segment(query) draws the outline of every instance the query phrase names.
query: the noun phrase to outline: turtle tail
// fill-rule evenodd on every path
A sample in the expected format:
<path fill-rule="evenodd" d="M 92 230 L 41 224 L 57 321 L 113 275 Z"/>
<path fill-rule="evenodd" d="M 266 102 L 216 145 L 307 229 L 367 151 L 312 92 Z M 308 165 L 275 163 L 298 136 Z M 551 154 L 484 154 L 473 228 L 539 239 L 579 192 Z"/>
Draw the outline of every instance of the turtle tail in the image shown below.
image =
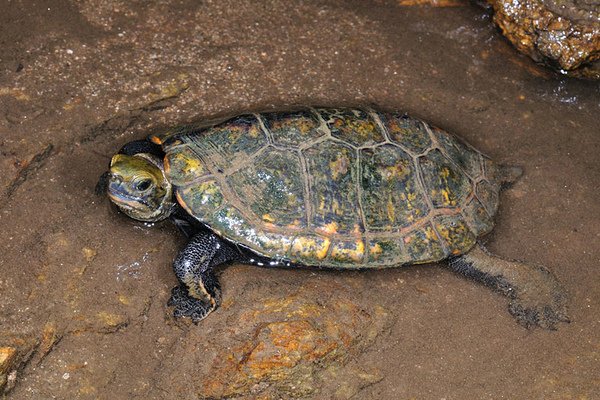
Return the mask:
<path fill-rule="evenodd" d="M 510 187 L 523 175 L 524 171 L 522 167 L 514 165 L 509 165 L 503 164 L 505 165 L 499 165 L 498 172 L 498 180 L 500 183 L 502 189 L 506 189 Z"/>

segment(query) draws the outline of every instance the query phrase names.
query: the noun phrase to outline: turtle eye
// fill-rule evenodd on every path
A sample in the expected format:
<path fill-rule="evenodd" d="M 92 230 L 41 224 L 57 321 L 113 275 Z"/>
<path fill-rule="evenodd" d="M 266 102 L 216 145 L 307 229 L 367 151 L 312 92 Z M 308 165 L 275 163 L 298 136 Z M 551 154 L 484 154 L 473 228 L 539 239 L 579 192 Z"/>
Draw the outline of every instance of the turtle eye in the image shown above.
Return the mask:
<path fill-rule="evenodd" d="M 135 186 L 136 190 L 141 191 L 143 191 L 142 192 L 146 190 L 150 187 L 152 183 L 151 179 L 143 179 L 139 181 L 138 181 Z"/>

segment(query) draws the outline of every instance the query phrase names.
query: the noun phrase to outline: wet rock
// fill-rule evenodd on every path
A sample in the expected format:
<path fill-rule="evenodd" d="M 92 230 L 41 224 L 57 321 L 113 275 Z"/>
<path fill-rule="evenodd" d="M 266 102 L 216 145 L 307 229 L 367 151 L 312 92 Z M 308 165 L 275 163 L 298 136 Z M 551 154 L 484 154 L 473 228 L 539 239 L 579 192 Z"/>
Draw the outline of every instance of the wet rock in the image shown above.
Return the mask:
<path fill-rule="evenodd" d="M 88 247 L 85 247 L 82 249 L 82 253 L 86 261 L 89 262 L 93 261 L 97 254 L 97 250 Z"/>
<path fill-rule="evenodd" d="M 15 360 L 17 352 L 15 348 L 11 347 L 0 347 L 0 390 L 2 390 L 6 384 L 8 380 L 8 374 L 11 370 Z"/>
<path fill-rule="evenodd" d="M 356 289 L 340 285 L 319 283 L 311 285 L 303 285 L 295 294 L 270 296 L 250 308 L 243 309 L 241 305 L 232 305 L 230 310 L 235 314 L 227 317 L 229 333 L 209 339 L 205 352 L 185 348 L 179 349 L 185 354 L 200 358 L 191 361 L 191 366 L 182 369 L 191 369 L 198 377 L 195 384 L 194 395 L 203 398 L 255 398 L 274 399 L 318 396 L 321 392 L 336 393 L 335 398 L 341 399 L 350 398 L 363 388 L 381 380 L 382 376 L 378 370 L 352 365 L 352 359 L 364 351 L 389 325 L 389 314 L 379 306 L 359 303 L 348 294 Z M 197 347 L 202 339 L 189 337 L 189 346 Z M 178 392 L 188 392 L 189 388 L 181 387 Z"/>
<path fill-rule="evenodd" d="M 51 352 L 54 347 L 62 338 L 62 333 L 59 333 L 57 329 L 56 324 L 52 322 L 49 322 L 45 324 L 42 332 L 42 336 L 40 342 L 37 353 L 38 353 L 38 363 L 47 355 Z"/>
<path fill-rule="evenodd" d="M 203 396 L 216 398 L 262 392 L 266 389 L 276 398 L 284 394 L 293 397 L 310 395 L 316 392 L 323 384 L 319 371 L 324 367 L 339 369 L 346 361 L 349 355 L 371 337 L 376 336 L 381 326 L 376 320 L 385 313 L 379 309 L 368 312 L 351 302 L 340 298 L 330 309 L 311 304 L 305 299 L 296 297 L 267 300 L 262 310 L 257 310 L 244 314 L 241 318 L 249 323 L 253 320 L 262 322 L 256 323 L 249 338 L 233 349 L 230 355 L 223 359 L 216 359 L 212 376 L 204 385 Z"/>
<path fill-rule="evenodd" d="M 38 346 L 38 341 L 30 337 L 22 336 L 16 336 L 8 332 L 4 332 L 0 334 L 0 394 L 9 392 L 15 385 L 19 372 L 27 363 L 31 358 Z"/>
<path fill-rule="evenodd" d="M 98 313 L 98 318 L 101 324 L 102 329 L 109 332 L 113 332 L 127 326 L 129 322 L 127 317 L 123 315 L 106 312 L 102 312 Z"/>
<path fill-rule="evenodd" d="M 583 75 L 593 78 L 598 78 L 587 64 L 600 59 L 600 4 L 595 0 L 487 0 L 494 8 L 494 21 L 515 47 L 535 60 L 567 73 Z M 581 71 L 576 70 L 583 67 Z"/>

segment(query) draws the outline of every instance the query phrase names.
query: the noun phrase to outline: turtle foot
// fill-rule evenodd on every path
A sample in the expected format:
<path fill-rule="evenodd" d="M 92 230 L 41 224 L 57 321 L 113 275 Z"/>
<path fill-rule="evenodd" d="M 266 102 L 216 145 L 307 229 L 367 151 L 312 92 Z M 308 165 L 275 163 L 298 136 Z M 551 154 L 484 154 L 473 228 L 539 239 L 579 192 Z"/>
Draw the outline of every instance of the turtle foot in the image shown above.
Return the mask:
<path fill-rule="evenodd" d="M 516 261 L 508 261 L 492 255 L 480 246 L 475 246 L 470 252 L 450 260 L 449 265 L 455 271 L 472 278 L 506 295 L 509 299 L 509 311 L 515 318 L 519 324 L 527 328 L 539 327 L 544 329 L 555 330 L 558 322 L 569 322 L 567 311 L 567 297 L 564 290 L 556 278 L 545 268 Z"/>
<path fill-rule="evenodd" d="M 196 324 L 207 316 L 217 308 L 217 304 L 216 299 L 208 296 L 204 299 L 197 299 L 189 296 L 187 287 L 183 285 L 172 288 L 171 296 L 167 304 L 170 306 L 174 307 L 173 315 L 177 318 L 182 317 L 188 317 Z"/>
<path fill-rule="evenodd" d="M 570 322 L 567 311 L 567 300 L 562 290 L 550 275 L 552 290 L 521 291 L 513 298 L 509 301 L 509 311 L 515 318 L 519 324 L 529 329 L 536 327 L 551 330 L 556 330 L 556 325 L 561 322 Z"/>

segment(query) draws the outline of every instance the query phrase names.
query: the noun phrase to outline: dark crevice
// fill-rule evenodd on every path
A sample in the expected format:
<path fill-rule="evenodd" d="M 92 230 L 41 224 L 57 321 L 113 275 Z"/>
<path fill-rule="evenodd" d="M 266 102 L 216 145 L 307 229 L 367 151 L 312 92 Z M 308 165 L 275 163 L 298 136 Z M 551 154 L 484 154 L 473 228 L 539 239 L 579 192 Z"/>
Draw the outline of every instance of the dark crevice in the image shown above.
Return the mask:
<path fill-rule="evenodd" d="M 42 167 L 46 161 L 53 151 L 54 145 L 49 143 L 44 150 L 36 154 L 27 165 L 18 171 L 17 175 L 13 181 L 9 184 L 5 191 L 5 196 L 10 197 L 18 187 L 20 187 L 27 179 L 30 175 Z"/>

